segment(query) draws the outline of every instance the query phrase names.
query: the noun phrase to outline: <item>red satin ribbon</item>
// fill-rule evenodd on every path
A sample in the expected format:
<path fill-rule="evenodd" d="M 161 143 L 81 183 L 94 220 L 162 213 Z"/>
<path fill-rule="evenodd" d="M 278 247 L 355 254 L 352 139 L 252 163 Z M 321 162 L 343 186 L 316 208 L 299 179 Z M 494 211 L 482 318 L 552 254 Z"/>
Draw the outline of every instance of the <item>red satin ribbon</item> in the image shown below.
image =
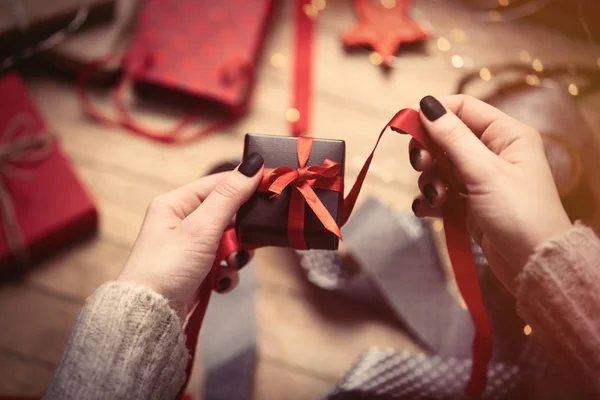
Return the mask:
<path fill-rule="evenodd" d="M 293 107 L 297 109 L 299 113 L 299 118 L 291 123 L 292 136 L 300 136 L 306 133 L 309 128 L 310 114 L 311 110 L 310 106 L 312 78 L 312 49 L 314 21 L 305 11 L 305 7 L 312 5 L 311 0 L 297 0 L 295 12 L 296 16 L 295 31 L 295 54 L 293 84 Z"/>
<path fill-rule="evenodd" d="M 470 379 L 465 391 L 469 396 L 478 396 L 483 393 L 487 379 L 487 368 L 492 352 L 492 335 L 491 328 L 483 300 L 476 269 L 472 255 L 468 233 L 466 227 L 466 211 L 465 204 L 458 191 L 456 181 L 451 171 L 451 165 L 447 157 L 427 137 L 421 124 L 419 113 L 411 109 L 405 109 L 397 113 L 380 133 L 373 150 L 367 159 L 359 174 L 355 183 L 344 201 L 342 213 L 342 225 L 346 223 L 352 212 L 378 145 L 388 126 L 396 132 L 410 135 L 433 154 L 436 159 L 437 167 L 449 186 L 447 200 L 443 210 L 443 217 L 448 251 L 459 289 L 471 315 L 475 328 L 475 336 L 473 344 L 473 361 Z M 298 202 L 294 207 L 295 211 L 289 215 L 295 221 L 287 223 L 294 233 L 299 235 L 304 245 L 303 228 L 305 200 L 321 220 L 324 212 L 333 220 L 312 189 L 319 188 L 342 191 L 342 181 L 335 178 L 338 170 L 335 162 L 327 159 L 322 166 L 306 166 L 313 140 L 299 137 L 297 149 L 299 161 L 299 168 L 280 167 L 266 171 L 260 186 L 259 190 L 279 195 L 286 187 L 292 186 L 292 193 L 298 192 L 303 201 L 291 199 Z M 185 330 L 187 337 L 187 345 L 192 357 L 188 370 L 188 378 L 191 367 L 200 327 L 215 281 L 219 265 L 230 253 L 249 246 L 241 246 L 236 240 L 235 233 L 232 228 L 224 234 L 209 276 L 199 289 L 197 305 L 190 316 Z M 329 221 L 325 227 L 339 233 L 339 228 L 333 229 Z"/>
<path fill-rule="evenodd" d="M 341 232 L 336 222 L 313 190 L 314 188 L 325 189 L 343 193 L 343 180 L 338 174 L 342 168 L 338 163 L 328 159 L 324 161 L 322 166 L 306 166 L 311 152 L 314 139 L 300 136 L 297 141 L 297 151 L 299 168 L 295 169 L 286 166 L 282 166 L 274 169 L 270 168 L 265 169 L 262 181 L 258 188 L 258 192 L 270 192 L 275 197 L 280 195 L 286 187 L 291 187 L 291 196 L 288 217 L 288 238 L 292 248 L 300 250 L 308 249 L 304 236 L 305 205 L 308 204 L 325 228 L 341 239 Z"/>

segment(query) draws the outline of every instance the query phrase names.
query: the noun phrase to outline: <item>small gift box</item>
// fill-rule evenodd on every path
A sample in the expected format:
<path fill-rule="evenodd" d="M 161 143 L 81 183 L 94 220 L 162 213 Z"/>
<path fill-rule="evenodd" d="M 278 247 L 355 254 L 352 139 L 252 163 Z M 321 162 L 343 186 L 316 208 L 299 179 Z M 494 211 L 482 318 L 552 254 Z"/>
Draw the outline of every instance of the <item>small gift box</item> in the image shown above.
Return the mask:
<path fill-rule="evenodd" d="M 298 249 L 337 249 L 341 235 L 339 229 L 342 216 L 345 142 L 340 140 L 315 139 L 304 137 L 299 138 L 248 134 L 245 138 L 244 159 L 254 153 L 260 154 L 264 159 L 265 172 L 258 191 L 239 210 L 236 221 L 236 231 L 240 243 L 250 245 L 292 247 Z"/>
<path fill-rule="evenodd" d="M 77 178 L 68 161 L 62 154 L 56 141 L 48 132 L 45 122 L 29 96 L 26 87 L 17 74 L 8 74 L 0 79 L 0 163 L 0 265 L 12 264 L 16 262 L 33 262 L 95 231 L 97 226 L 97 211 L 91 199 Z"/>

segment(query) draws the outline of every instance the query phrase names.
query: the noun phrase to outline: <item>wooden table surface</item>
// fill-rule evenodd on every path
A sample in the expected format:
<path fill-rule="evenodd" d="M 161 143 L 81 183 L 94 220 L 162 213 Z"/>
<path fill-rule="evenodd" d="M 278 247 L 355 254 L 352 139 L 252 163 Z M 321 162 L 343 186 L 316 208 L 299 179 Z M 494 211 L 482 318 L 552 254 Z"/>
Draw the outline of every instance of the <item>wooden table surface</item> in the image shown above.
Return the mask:
<path fill-rule="evenodd" d="M 39 395 L 46 389 L 85 298 L 104 282 L 117 276 L 135 239 L 147 205 L 154 196 L 191 181 L 222 160 L 240 158 L 244 132 L 289 134 L 285 113 L 290 104 L 290 75 L 292 43 L 292 12 L 288 2 L 283 2 L 274 16 L 258 71 L 259 77 L 251 113 L 236 126 L 182 147 L 164 145 L 92 123 L 82 114 L 72 82 L 45 73 L 26 77 L 28 86 L 52 129 L 60 134 L 62 146 L 99 206 L 101 220 L 98 236 L 40 265 L 21 283 L 0 287 L 0 394 Z M 431 31 L 433 38 L 420 49 L 401 52 L 392 71 L 388 75 L 369 61 L 369 52 L 344 53 L 339 37 L 355 20 L 349 1 L 329 0 L 319 19 L 314 52 L 315 74 L 312 135 L 347 140 L 347 180 L 352 183 L 379 130 L 398 109 L 415 105 L 425 94 L 450 95 L 464 70 L 452 67 L 451 56 L 461 55 L 466 65 L 476 69 L 499 62 L 519 62 L 519 51 L 526 50 L 545 64 L 573 62 L 593 66 L 597 60 L 589 48 L 549 31 L 520 22 L 498 24 L 475 21 L 468 14 L 439 1 L 416 1 L 415 17 Z M 255 399 L 313 399 L 330 389 L 362 351 L 373 345 L 418 350 L 389 313 L 375 311 L 331 294 L 320 292 L 307 283 L 292 252 L 285 249 L 260 249 L 253 265 L 258 277 L 256 296 L 259 337 L 258 361 L 253 389 Z M 417 176 L 406 159 L 407 138 L 390 133 L 379 150 L 362 198 L 372 194 L 391 206 L 409 211 Z M 596 95 L 579 101 L 581 110 L 596 134 L 600 131 L 599 99 Z M 143 120 L 155 126 L 168 126 L 175 119 L 138 109 Z M 437 46 L 438 37 L 448 38 L 451 50 L 442 52 Z M 282 67 L 269 62 L 274 53 L 281 53 L 285 60 Z M 94 100 L 109 105 L 107 93 L 100 93 Z"/>

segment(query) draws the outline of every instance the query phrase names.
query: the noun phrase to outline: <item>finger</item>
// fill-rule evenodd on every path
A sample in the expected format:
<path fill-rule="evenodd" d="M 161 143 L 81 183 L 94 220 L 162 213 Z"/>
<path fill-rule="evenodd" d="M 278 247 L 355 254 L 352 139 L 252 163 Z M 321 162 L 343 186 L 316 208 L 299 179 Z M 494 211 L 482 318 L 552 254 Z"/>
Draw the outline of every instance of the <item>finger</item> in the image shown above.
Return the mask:
<path fill-rule="evenodd" d="M 501 123 L 506 124 L 513 124 L 516 128 L 509 130 L 516 133 L 520 132 L 523 128 L 530 129 L 527 125 L 513 118 L 491 105 L 471 96 L 465 95 L 452 95 L 439 98 L 440 102 L 449 110 L 453 112 L 477 137 L 481 137 L 486 130 L 493 124 Z M 511 133 L 508 129 L 507 134 Z"/>
<path fill-rule="evenodd" d="M 447 189 L 445 184 L 438 176 L 434 170 L 429 170 L 421 174 L 418 180 L 418 186 L 427 204 L 433 208 L 440 208 L 445 202 L 447 198 Z"/>
<path fill-rule="evenodd" d="M 218 183 L 202 203 L 180 224 L 179 228 L 195 235 L 206 235 L 218 240 L 240 207 L 256 190 L 262 177 L 263 159 L 259 154 L 252 154 L 244 160 L 237 170 L 230 173 Z"/>
<path fill-rule="evenodd" d="M 240 250 L 229 255 L 226 261 L 228 266 L 232 269 L 237 271 L 242 269 L 244 267 L 250 262 L 254 255 L 254 251 Z"/>
<path fill-rule="evenodd" d="M 224 172 L 206 176 L 193 181 L 187 184 L 157 197 L 153 202 L 168 206 L 169 210 L 175 213 L 179 220 L 183 220 L 198 207 L 207 196 L 212 192 L 219 182 L 226 178 L 230 172 Z"/>
<path fill-rule="evenodd" d="M 218 273 L 215 287 L 215 291 L 222 294 L 230 292 L 235 289 L 239 282 L 239 277 L 238 272 L 230 268 L 220 268 Z"/>
<path fill-rule="evenodd" d="M 415 139 L 411 139 L 409 143 L 409 160 L 411 164 L 416 171 L 425 171 L 434 167 L 434 160 L 431 154 L 420 145 Z"/>
<path fill-rule="evenodd" d="M 464 178 L 467 184 L 480 182 L 488 176 L 484 173 L 496 158 L 496 157 L 454 113 L 446 108 L 438 100 L 431 96 L 425 96 L 420 103 L 421 120 L 432 139 L 449 158 Z"/>
<path fill-rule="evenodd" d="M 420 192 L 413 201 L 411 208 L 416 217 L 422 218 L 427 217 L 442 218 L 442 212 L 440 208 L 433 208 L 428 205 L 425 200 L 422 194 Z"/>

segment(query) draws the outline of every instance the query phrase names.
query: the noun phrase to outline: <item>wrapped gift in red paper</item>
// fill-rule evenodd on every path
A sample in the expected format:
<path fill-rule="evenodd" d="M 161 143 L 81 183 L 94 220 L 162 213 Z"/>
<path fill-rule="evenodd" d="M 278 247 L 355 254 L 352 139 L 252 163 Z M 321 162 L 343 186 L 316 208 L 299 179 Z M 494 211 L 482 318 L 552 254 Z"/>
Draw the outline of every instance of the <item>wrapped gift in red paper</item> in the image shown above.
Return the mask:
<path fill-rule="evenodd" d="M 56 139 L 48 135 L 48 128 L 28 93 L 25 85 L 17 74 L 11 73 L 0 78 L 0 212 L 0 265 L 12 264 L 25 258 L 28 262 L 36 261 L 85 236 L 96 231 L 98 217 L 94 203 L 76 176 L 68 161 L 61 152 Z M 50 138 L 45 141 L 40 141 L 41 137 Z M 42 150 L 40 143 L 45 143 Z M 30 146 L 33 141 L 38 143 Z"/>

